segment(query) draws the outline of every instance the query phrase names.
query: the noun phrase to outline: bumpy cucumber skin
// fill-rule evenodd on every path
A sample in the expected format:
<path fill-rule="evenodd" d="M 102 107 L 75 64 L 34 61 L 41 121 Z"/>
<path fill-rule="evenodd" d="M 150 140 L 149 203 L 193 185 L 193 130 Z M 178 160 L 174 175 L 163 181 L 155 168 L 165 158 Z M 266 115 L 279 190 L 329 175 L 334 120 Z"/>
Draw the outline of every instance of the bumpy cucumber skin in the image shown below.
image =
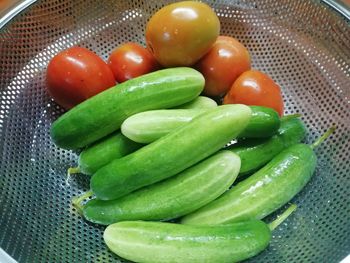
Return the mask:
<path fill-rule="evenodd" d="M 278 113 L 274 110 L 270 108 L 266 107 L 258 106 L 249 106 L 252 110 L 252 117 L 250 122 L 244 131 L 240 135 L 239 137 L 254 138 L 266 138 L 276 134 L 280 126 L 280 119 Z"/>
<path fill-rule="evenodd" d="M 142 112 L 134 115 L 126 119 L 122 124 L 121 128 L 121 132 L 129 139 L 139 143 L 150 143 L 166 135 L 170 132 L 190 122 L 194 118 L 203 113 L 209 109 L 170 109 L 168 110 L 158 110 Z"/>
<path fill-rule="evenodd" d="M 244 105 L 235 104 L 237 105 L 223 105 L 209 110 L 194 119 L 189 123 L 179 128 L 149 145 L 143 147 L 137 151 L 119 159 L 115 160 L 98 170 L 92 177 L 90 183 L 90 187 L 98 199 L 105 200 L 111 200 L 120 197 L 140 188 L 170 177 L 182 171 L 214 153 L 220 149 L 231 140 L 237 136 L 247 125 L 251 116 L 251 109 Z"/>
<path fill-rule="evenodd" d="M 122 257 L 135 262 L 146 263 L 227 263 L 237 262 L 255 256 L 267 247 L 271 238 L 271 233 L 267 225 L 258 219 L 245 222 L 241 222 L 229 225 L 213 226 L 193 226 L 167 223 L 157 222 L 127 221 L 114 224 L 107 227 L 104 233 L 104 240 L 110 250 Z"/>
<path fill-rule="evenodd" d="M 317 160 L 315 154 L 309 145 L 301 144 L 296 144 L 286 149 L 280 153 L 265 166 L 257 172 L 232 188 L 217 199 L 196 211 L 183 217 L 181 222 L 185 224 L 203 225 L 224 224 L 245 220 L 254 219 L 261 219 L 273 212 L 285 204 L 295 196 L 306 184 L 310 179 L 315 169 Z"/>
<path fill-rule="evenodd" d="M 241 165 L 240 176 L 251 173 L 255 171 L 264 165 L 272 159 L 276 155 L 284 149 L 290 146 L 298 143 L 303 140 L 306 134 L 306 130 L 305 126 L 303 122 L 297 118 L 293 118 L 295 119 L 283 120 L 281 121 L 281 125 L 279 129 L 277 134 L 267 139 L 246 139 L 242 140 L 237 143 L 226 149 L 231 151 L 239 155 L 241 159 L 242 164 Z"/>
<path fill-rule="evenodd" d="M 198 96 L 198 97 L 191 101 L 181 105 L 174 107 L 174 109 L 204 109 L 217 107 L 219 105 L 214 100 L 204 96 Z"/>
<path fill-rule="evenodd" d="M 83 102 L 64 114 L 53 123 L 51 129 L 51 136 L 56 145 L 62 148 L 69 149 L 77 149 L 88 145 L 117 130 L 126 118 L 136 113 L 148 110 L 156 109 L 169 108 L 191 101 L 199 95 L 203 89 L 204 85 L 204 77 L 197 71 L 191 68 L 181 67 L 161 70 L 144 75 L 127 81 L 105 91 Z"/>
<path fill-rule="evenodd" d="M 96 142 L 90 146 L 85 149 L 80 153 L 78 162 L 80 171 L 85 174 L 91 175 L 97 171 L 97 170 L 106 165 L 113 160 L 120 158 L 126 155 L 135 151 L 144 145 L 135 142 L 129 139 L 123 135 L 118 131 Z"/>
<path fill-rule="evenodd" d="M 107 225 L 121 221 L 132 220 L 167 220 L 179 217 L 194 211 L 214 200 L 226 191 L 232 184 L 238 175 L 240 167 L 240 158 L 232 152 L 223 150 L 193 166 L 175 176 L 158 183 L 148 186 L 116 200 L 104 201 L 95 199 L 90 201 L 84 206 L 83 211 L 84 217 L 91 222 Z"/>

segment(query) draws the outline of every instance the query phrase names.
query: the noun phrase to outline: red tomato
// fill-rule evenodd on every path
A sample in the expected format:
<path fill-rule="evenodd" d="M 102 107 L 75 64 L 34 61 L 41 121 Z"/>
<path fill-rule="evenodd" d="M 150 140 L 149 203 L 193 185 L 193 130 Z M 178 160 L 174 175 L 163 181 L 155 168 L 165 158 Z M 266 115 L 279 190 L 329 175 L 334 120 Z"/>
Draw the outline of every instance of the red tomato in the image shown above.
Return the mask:
<path fill-rule="evenodd" d="M 195 1 L 184 1 L 168 5 L 162 8 L 151 17 L 146 27 L 146 37 L 147 45 L 159 63 L 165 67 L 180 66 L 190 66 L 197 62 L 202 56 L 208 52 L 218 36 L 220 31 L 220 23 L 218 18 L 214 11 L 207 5 L 203 3 Z"/>
<path fill-rule="evenodd" d="M 158 68 L 158 63 L 150 52 L 150 51 L 140 45 L 136 43 L 126 43 L 113 51 L 110 56 L 108 62 L 109 65 L 114 74 L 115 79 L 119 82 L 123 82 L 132 78 L 137 77 L 155 70 Z"/>
<path fill-rule="evenodd" d="M 272 108 L 278 112 L 282 117 L 284 108 L 283 101 L 280 88 L 270 77 L 263 73 L 259 71 L 255 70 L 251 70 L 245 72 L 235 81 L 230 90 L 226 95 L 223 102 L 225 104 L 232 104 L 239 103 L 249 105 L 263 106 Z"/>
<path fill-rule="evenodd" d="M 57 54 L 50 62 L 48 66 L 46 75 L 47 87 L 49 93 L 58 104 L 67 109 L 71 108 L 83 101 L 101 92 L 102 91 L 115 85 L 114 75 L 108 66 L 101 58 L 91 51 L 82 47 L 72 47 Z"/>
<path fill-rule="evenodd" d="M 248 50 L 238 41 L 232 37 L 224 36 L 219 36 L 211 49 L 195 66 L 205 77 L 205 83 L 204 94 L 211 96 L 217 96 L 225 94 L 230 88 L 235 80 L 244 72 L 250 69 L 250 56 Z"/>

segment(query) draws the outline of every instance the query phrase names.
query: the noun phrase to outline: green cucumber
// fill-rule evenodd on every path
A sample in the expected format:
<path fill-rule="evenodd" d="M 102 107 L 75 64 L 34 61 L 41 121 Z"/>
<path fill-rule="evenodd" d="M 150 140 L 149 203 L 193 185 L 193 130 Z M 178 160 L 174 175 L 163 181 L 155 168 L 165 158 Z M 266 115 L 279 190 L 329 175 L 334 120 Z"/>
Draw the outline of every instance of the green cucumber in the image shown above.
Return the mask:
<path fill-rule="evenodd" d="M 231 225 L 209 226 L 197 226 L 183 225 L 171 223 L 159 222 L 127 221 L 117 223 L 110 225 L 105 229 L 103 237 L 105 242 L 111 251 L 128 260 L 141 263 L 228 263 L 237 262 L 255 256 L 267 247 L 271 239 L 271 231 L 265 223 L 259 220 L 252 220 L 245 222 L 239 222 Z"/>
<path fill-rule="evenodd" d="M 77 149 L 88 145 L 119 129 L 123 121 L 128 117 L 136 113 L 149 110 L 156 109 L 170 108 L 190 101 L 197 97 L 203 89 L 204 85 L 204 78 L 199 72 L 191 68 L 181 67 L 161 70 L 154 72 L 126 81 L 95 96 L 74 107 L 59 118 L 52 124 L 51 131 L 51 136 L 56 145 L 62 148 L 69 149 Z"/>
<path fill-rule="evenodd" d="M 142 147 L 143 145 L 135 142 L 129 139 L 123 135 L 118 131 L 96 142 L 82 151 L 79 156 L 78 165 L 78 171 L 85 174 L 90 175 L 96 172 L 97 170 L 106 165 L 113 160 L 117 159 L 129 154 Z"/>
<path fill-rule="evenodd" d="M 157 110 L 142 112 L 134 115 L 126 119 L 121 126 L 121 130 L 124 135 L 135 142 L 142 143 L 150 143 L 164 136 L 179 127 L 184 125 L 192 120 L 192 119 L 206 111 L 208 109 L 171 109 L 167 110 Z M 249 106 L 252 110 L 252 116 L 249 123 L 239 136 L 240 137 L 269 137 L 276 133 L 280 125 L 280 120 L 277 112 L 270 108 L 254 106 Z"/>
<path fill-rule="evenodd" d="M 277 134 L 269 138 L 258 139 L 258 138 L 251 139 L 247 139 L 237 140 L 239 142 L 227 148 L 226 149 L 231 151 L 239 155 L 241 159 L 242 164 L 241 165 L 240 176 L 251 173 L 255 171 L 260 168 L 272 159 L 276 155 L 284 149 L 292 145 L 300 142 L 304 138 L 306 134 L 306 130 L 305 126 L 303 122 L 297 118 L 287 119 L 282 118 L 280 127 L 278 130 Z"/>
<path fill-rule="evenodd" d="M 181 105 L 174 107 L 174 109 L 202 109 L 213 108 L 218 106 L 217 102 L 210 98 L 203 96 L 198 96 L 198 97 L 191 101 Z"/>
<path fill-rule="evenodd" d="M 194 119 L 189 123 L 183 126 L 154 142 L 141 148 L 137 151 L 119 159 L 115 160 L 98 170 L 92 177 L 90 183 L 90 187 L 98 199 L 105 200 L 109 200 L 118 198 L 140 188 L 162 180 L 172 176 L 182 171 L 214 153 L 238 135 L 247 125 L 251 116 L 251 109 L 247 106 L 238 104 L 236 105 L 223 105 L 209 110 Z"/>
<path fill-rule="evenodd" d="M 270 108 L 266 107 L 258 106 L 249 106 L 252 110 L 252 116 L 251 120 L 246 128 L 239 137 L 254 138 L 264 138 L 269 137 L 277 133 L 277 131 L 280 125 L 280 119 L 278 113 L 274 110 Z"/>
<path fill-rule="evenodd" d="M 185 224 L 204 225 L 208 225 L 223 224 L 253 219 L 261 219 L 278 209 L 292 199 L 296 194 L 302 190 L 313 174 L 317 163 L 317 159 L 313 149 L 317 145 L 333 132 L 331 128 L 327 133 L 320 138 L 317 142 L 312 145 L 300 144 L 293 145 L 281 152 L 276 156 L 264 167 L 243 181 L 239 183 L 217 199 L 196 211 L 183 217 L 181 222 Z"/>
<path fill-rule="evenodd" d="M 167 220 L 179 217 L 194 211 L 217 198 L 222 194 L 231 186 L 238 174 L 240 167 L 240 160 L 238 156 L 229 151 L 223 150 L 193 166 L 173 177 L 138 190 L 119 199 L 106 201 L 94 199 L 89 201 L 83 208 L 84 217 L 88 220 L 95 223 L 108 225 L 116 222 L 130 220 Z"/>

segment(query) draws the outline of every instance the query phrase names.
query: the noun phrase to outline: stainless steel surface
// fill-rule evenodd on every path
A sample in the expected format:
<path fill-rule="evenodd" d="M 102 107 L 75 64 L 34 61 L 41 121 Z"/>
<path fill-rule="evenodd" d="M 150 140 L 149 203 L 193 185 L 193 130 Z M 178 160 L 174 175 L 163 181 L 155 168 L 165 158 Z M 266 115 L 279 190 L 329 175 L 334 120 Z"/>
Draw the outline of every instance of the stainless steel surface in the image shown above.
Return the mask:
<path fill-rule="evenodd" d="M 88 178 L 82 175 L 75 176 L 66 184 L 66 169 L 77 163 L 77 154 L 59 149 L 51 142 L 49 134 L 50 124 L 64 111 L 50 100 L 45 90 L 45 71 L 48 61 L 59 51 L 74 45 L 85 46 L 95 51 L 105 59 L 114 47 L 126 41 L 144 42 L 144 29 L 146 21 L 154 11 L 170 1 L 84 1 L 52 0 L 36 2 L 5 26 L 0 33 L 0 233 L 0 246 L 13 257 L 20 262 L 123 262 L 107 250 L 102 240 L 103 227 L 96 226 L 81 219 L 70 205 L 71 197 L 88 189 Z M 293 201 L 300 207 L 285 223 L 273 232 L 273 239 L 268 249 L 248 262 L 338 262 L 350 253 L 350 182 L 349 178 L 350 170 L 350 26 L 346 19 L 327 6 L 315 1 L 271 0 L 253 1 L 247 0 L 209 2 L 215 9 L 221 20 L 222 34 L 234 36 L 247 46 L 252 56 L 253 67 L 268 73 L 281 85 L 286 103 L 286 113 L 301 112 L 310 131 L 306 141 L 310 143 L 334 123 L 338 126 L 336 133 L 316 151 L 319 158 L 318 168 L 310 183 Z"/>
<path fill-rule="evenodd" d="M 13 18 L 32 4 L 38 0 L 1 0 L 0 5 L 0 28 L 1 28 Z"/>
<path fill-rule="evenodd" d="M 322 0 L 322 1 L 330 6 L 343 15 L 349 20 L 350 20 L 350 1 L 348 0 Z"/>

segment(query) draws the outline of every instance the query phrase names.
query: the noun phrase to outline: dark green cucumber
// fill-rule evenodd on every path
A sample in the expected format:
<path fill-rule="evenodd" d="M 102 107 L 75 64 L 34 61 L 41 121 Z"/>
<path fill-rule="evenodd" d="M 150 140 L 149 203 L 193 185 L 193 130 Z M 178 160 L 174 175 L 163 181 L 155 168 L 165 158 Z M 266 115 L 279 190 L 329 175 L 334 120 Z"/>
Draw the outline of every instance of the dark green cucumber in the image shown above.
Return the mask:
<path fill-rule="evenodd" d="M 90 183 L 91 189 L 99 200 L 109 200 L 118 198 L 140 188 L 162 180 L 172 176 L 180 172 L 216 152 L 231 140 L 241 133 L 248 123 L 251 116 L 251 109 L 244 105 L 223 105 L 209 110 L 194 119 L 189 123 L 183 126 L 154 142 L 141 148 L 137 151 L 119 159 L 113 161 L 96 172 L 91 179 Z"/>
<path fill-rule="evenodd" d="M 113 160 L 120 158 L 144 146 L 129 139 L 123 135 L 118 131 L 96 142 L 82 151 L 79 156 L 78 167 L 80 172 L 85 174 L 90 175 L 96 172 L 97 170 L 106 165 Z"/>
<path fill-rule="evenodd" d="M 259 220 L 250 220 L 252 221 L 240 222 L 228 225 L 212 226 L 195 226 L 158 222 L 128 221 L 116 223 L 108 226 L 105 231 L 103 236 L 105 242 L 111 251 L 124 258 L 134 262 L 147 263 L 231 263 L 240 261 L 256 255 L 267 247 L 271 238 L 271 232 L 268 226 L 263 222 Z"/>
<path fill-rule="evenodd" d="M 255 171 L 264 165 L 272 159 L 276 155 L 284 149 L 292 145 L 300 142 L 304 138 L 306 134 L 306 130 L 305 126 L 303 122 L 297 118 L 287 119 L 285 120 L 282 118 L 280 127 L 276 135 L 272 136 L 271 138 L 257 139 L 248 139 L 248 138 L 240 140 L 235 144 L 227 148 L 226 149 L 231 151 L 239 155 L 241 159 L 242 164 L 241 165 L 240 175 L 243 175 L 251 173 Z"/>
<path fill-rule="evenodd" d="M 201 108 L 199 109 L 179 109 L 157 110 L 142 112 L 134 115 L 126 119 L 121 126 L 121 130 L 124 135 L 135 142 L 144 143 L 150 143 L 164 136 L 175 129 L 184 125 L 189 122 L 194 118 L 207 110 L 207 108 Z M 280 125 L 280 120 L 277 112 L 270 108 L 255 106 L 249 106 L 252 110 L 252 116 L 249 123 L 239 136 L 239 137 L 260 138 L 270 137 L 276 133 Z"/>
<path fill-rule="evenodd" d="M 220 197 L 207 205 L 194 212 L 183 217 L 181 222 L 185 224 L 204 225 L 208 225 L 223 224 L 253 219 L 261 219 L 278 209 L 292 199 L 306 184 L 310 179 L 316 167 L 316 156 L 313 150 L 309 145 L 303 144 L 296 144 L 284 150 L 276 156 L 265 166 L 257 172 L 235 186 Z"/>
<path fill-rule="evenodd" d="M 126 81 L 95 96 L 74 107 L 59 118 L 52 124 L 51 131 L 51 137 L 57 146 L 67 149 L 77 149 L 88 145 L 119 129 L 123 121 L 128 117 L 136 113 L 148 110 L 174 107 L 190 101 L 197 97 L 203 89 L 204 85 L 204 78 L 199 72 L 191 68 L 181 67 L 161 70 L 154 72 Z"/>
<path fill-rule="evenodd" d="M 252 116 L 251 120 L 246 128 L 239 137 L 254 138 L 264 138 L 269 137 L 277 133 L 277 131 L 280 126 L 280 119 L 278 113 L 274 110 L 270 108 L 266 107 L 258 106 L 249 106 L 252 110 Z"/>
<path fill-rule="evenodd" d="M 194 211 L 217 198 L 222 194 L 231 186 L 238 174 L 240 167 L 240 160 L 238 156 L 232 152 L 223 150 L 193 166 L 175 176 L 157 183 L 138 190 L 119 199 L 106 201 L 94 199 L 89 201 L 83 208 L 84 217 L 88 220 L 95 223 L 107 225 L 121 221 L 132 220 L 167 220 L 179 217 Z"/>
<path fill-rule="evenodd" d="M 185 224 L 206 225 L 224 224 L 246 220 L 257 219 L 261 219 L 273 212 L 288 202 L 299 192 L 300 192 L 311 178 L 315 170 L 317 162 L 317 158 L 313 149 L 323 142 L 328 136 L 334 132 L 335 127 L 332 127 L 323 135 L 311 145 L 301 144 L 295 144 L 284 150 L 274 157 L 270 162 L 257 172 L 232 188 L 220 197 L 207 205 L 194 212 L 183 217 L 181 222 Z"/>

